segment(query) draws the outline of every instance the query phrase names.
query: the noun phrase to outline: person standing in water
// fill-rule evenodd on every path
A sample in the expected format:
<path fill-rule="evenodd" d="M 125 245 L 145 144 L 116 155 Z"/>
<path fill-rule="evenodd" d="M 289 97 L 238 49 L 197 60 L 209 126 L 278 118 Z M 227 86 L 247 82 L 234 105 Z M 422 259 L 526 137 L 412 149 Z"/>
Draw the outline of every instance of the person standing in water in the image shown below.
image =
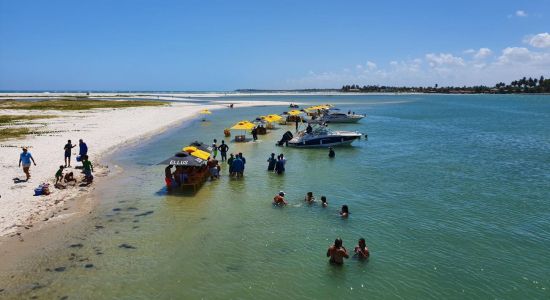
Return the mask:
<path fill-rule="evenodd" d="M 216 157 L 218 152 L 217 139 L 214 139 L 213 142 L 212 146 L 213 150 L 212 155 L 215 160 Z"/>
<path fill-rule="evenodd" d="M 277 161 L 275 157 L 275 153 L 271 153 L 271 156 L 268 158 L 267 163 L 268 161 L 268 166 L 267 170 L 270 171 L 274 171 Z"/>
<path fill-rule="evenodd" d="M 227 159 L 227 163 L 229 166 L 229 174 L 230 176 L 234 176 L 235 175 L 234 172 L 233 165 L 232 165 L 234 160 L 235 160 L 234 154 L 232 153 L 231 152 L 229 159 Z"/>
<path fill-rule="evenodd" d="M 274 205 L 283 206 L 288 204 L 285 200 L 284 198 L 285 194 L 283 191 L 281 191 L 274 197 L 273 202 Z"/>
<path fill-rule="evenodd" d="M 76 145 L 72 145 L 71 139 L 70 141 L 69 139 L 67 143 L 64 147 L 64 159 L 65 164 L 64 167 L 70 167 L 71 153 L 72 148 L 76 147 Z"/>
<path fill-rule="evenodd" d="M 322 196 L 321 199 L 321 204 L 323 208 L 329 207 L 328 206 L 328 204 L 326 196 Z"/>
<path fill-rule="evenodd" d="M 358 244 L 355 248 L 354 252 L 355 252 L 357 258 L 364 259 L 368 259 L 370 255 L 369 249 L 368 248 L 366 244 L 366 242 L 364 238 L 360 238 L 358 242 Z"/>
<path fill-rule="evenodd" d="M 309 204 L 311 204 L 315 202 L 315 197 L 314 197 L 312 192 L 308 192 L 303 200 Z"/>
<path fill-rule="evenodd" d="M 221 144 L 218 148 L 220 151 L 221 156 L 221 160 L 223 163 L 226 159 L 227 161 L 227 152 L 229 148 L 229 147 L 225 142 L 223 139 L 221 142 Z"/>
<path fill-rule="evenodd" d="M 338 265 L 343 265 L 344 261 L 344 258 L 349 258 L 349 255 L 346 249 L 343 245 L 343 243 L 342 239 L 338 238 L 337 238 L 334 243 L 333 245 L 329 246 L 329 247 L 326 254 L 327 257 L 330 257 L 330 263 Z"/>
<path fill-rule="evenodd" d="M 348 218 L 349 216 L 349 209 L 347 205 L 342 205 L 340 213 L 339 213 L 342 218 Z"/>
<path fill-rule="evenodd" d="M 32 159 L 32 163 L 36 166 L 34 159 L 31 154 L 28 150 L 26 146 L 22 148 L 22 152 L 20 155 L 19 163 L 19 167 L 23 166 L 23 170 L 26 176 L 26 180 L 28 181 L 31 177 L 30 172 L 31 161 Z"/>
<path fill-rule="evenodd" d="M 329 158 L 333 158 L 335 157 L 335 153 L 332 147 L 329 147 L 329 155 L 328 153 Z"/>

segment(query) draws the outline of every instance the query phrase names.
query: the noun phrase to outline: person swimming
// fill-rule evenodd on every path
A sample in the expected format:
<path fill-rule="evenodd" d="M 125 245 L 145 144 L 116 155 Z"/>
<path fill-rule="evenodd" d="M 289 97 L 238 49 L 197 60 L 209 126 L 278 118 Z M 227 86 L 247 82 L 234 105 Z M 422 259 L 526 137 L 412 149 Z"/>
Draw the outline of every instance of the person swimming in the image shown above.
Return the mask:
<path fill-rule="evenodd" d="M 348 218 L 350 213 L 349 214 L 349 209 L 347 205 L 342 205 L 342 207 L 340 213 L 339 213 L 342 218 Z"/>
<path fill-rule="evenodd" d="M 330 258 L 329 262 L 334 264 L 341 265 L 344 263 L 344 258 L 349 258 L 349 255 L 345 247 L 343 247 L 343 242 L 341 238 L 337 238 L 334 243 L 333 245 L 329 246 L 328 250 L 327 251 L 326 256 Z"/>
<path fill-rule="evenodd" d="M 308 192 L 304 199 L 304 201 L 308 203 L 309 204 L 311 204 L 315 202 L 315 197 L 314 197 L 312 192 Z"/>
<path fill-rule="evenodd" d="M 358 244 L 355 248 L 354 252 L 356 257 L 361 259 L 365 259 L 369 258 L 370 254 L 369 250 L 366 244 L 366 242 L 364 238 L 360 238 L 358 242 Z"/>
<path fill-rule="evenodd" d="M 324 196 L 322 196 L 321 199 L 321 203 L 323 208 L 328 207 L 328 205 L 327 198 Z"/>

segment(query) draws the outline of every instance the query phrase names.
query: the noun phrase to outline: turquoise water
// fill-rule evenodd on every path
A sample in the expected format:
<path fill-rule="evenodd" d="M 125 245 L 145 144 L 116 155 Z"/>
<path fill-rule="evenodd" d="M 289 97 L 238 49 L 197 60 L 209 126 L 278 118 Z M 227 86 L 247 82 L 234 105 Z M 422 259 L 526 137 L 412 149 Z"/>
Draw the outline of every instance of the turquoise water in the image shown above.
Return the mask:
<path fill-rule="evenodd" d="M 237 121 L 263 114 L 284 111 L 285 107 L 262 107 L 215 111 L 206 123 L 194 121 L 185 128 L 175 128 L 114 155 L 112 161 L 123 168 L 124 172 L 99 189 L 101 203 L 87 230 L 75 234 L 74 241 L 84 244 L 82 248 L 63 248 L 47 258 L 37 259 L 33 267 L 37 273 L 31 280 L 43 283 L 46 287 L 23 292 L 23 296 L 86 298 L 148 299 L 152 298 L 211 299 L 239 298 L 256 299 L 337 298 L 404 299 L 488 299 L 548 299 L 550 295 L 550 209 L 550 96 L 470 96 L 411 95 L 405 96 L 259 97 L 266 100 L 283 100 L 289 102 L 334 103 L 343 109 L 368 114 L 359 124 L 330 125 L 334 128 L 368 132 L 368 141 L 363 139 L 346 148 L 336 148 L 336 159 L 328 160 L 326 149 L 292 149 L 275 147 L 274 143 L 290 126 L 260 137 L 261 142 L 241 144 L 229 143 L 231 152 L 243 152 L 247 160 L 244 180 L 230 179 L 224 167 L 221 180 L 207 183 L 196 195 L 168 195 L 163 188 L 163 166 L 154 165 L 193 140 L 209 142 L 223 137 L 223 128 Z M 336 237 L 341 237 L 348 250 L 352 250 L 359 237 L 365 237 L 372 254 L 369 261 L 347 260 L 342 268 L 331 266 L 325 256 L 326 249 Z M 271 152 L 284 153 L 288 160 L 286 174 L 280 176 L 266 172 L 266 159 Z M 305 205 L 302 200 L 307 191 L 328 197 L 329 208 Z M 287 191 L 288 208 L 274 208 L 270 201 L 278 190 Z M 351 217 L 344 221 L 336 215 L 342 204 L 350 205 Z M 70 253 L 88 259 L 82 262 L 69 261 Z M 43 269 L 67 266 L 65 272 L 47 272 Z M 135 249 L 119 248 L 121 244 L 132 245 Z M 93 263 L 93 268 L 83 268 L 84 263 Z M 154 212 L 144 216 L 135 216 L 148 211 Z"/>

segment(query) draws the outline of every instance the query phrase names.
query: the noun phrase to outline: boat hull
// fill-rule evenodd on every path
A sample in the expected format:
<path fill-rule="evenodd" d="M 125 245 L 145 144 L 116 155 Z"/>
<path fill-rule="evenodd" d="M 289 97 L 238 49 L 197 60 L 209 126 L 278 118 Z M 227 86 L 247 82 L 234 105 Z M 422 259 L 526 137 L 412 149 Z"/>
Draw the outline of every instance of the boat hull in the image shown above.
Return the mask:
<path fill-rule="evenodd" d="M 354 141 L 360 138 L 362 135 L 351 135 L 349 136 L 333 136 L 321 137 L 313 139 L 307 140 L 292 140 L 288 142 L 288 147 L 305 148 L 322 148 L 340 146 L 348 146 Z"/>

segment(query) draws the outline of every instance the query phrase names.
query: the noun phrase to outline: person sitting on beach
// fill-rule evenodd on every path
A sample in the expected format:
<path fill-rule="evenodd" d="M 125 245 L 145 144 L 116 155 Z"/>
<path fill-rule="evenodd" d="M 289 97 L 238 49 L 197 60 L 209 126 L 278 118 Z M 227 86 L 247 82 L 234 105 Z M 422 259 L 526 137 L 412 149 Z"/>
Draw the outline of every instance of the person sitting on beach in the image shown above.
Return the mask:
<path fill-rule="evenodd" d="M 270 171 L 274 171 L 276 165 L 277 159 L 275 157 L 275 153 L 271 153 L 271 156 L 268 158 L 267 163 L 268 161 L 268 166 L 267 170 Z"/>
<path fill-rule="evenodd" d="M 314 197 L 312 192 L 308 192 L 303 200 L 309 204 L 311 204 L 315 202 L 315 197 Z"/>
<path fill-rule="evenodd" d="M 341 211 L 339 213 L 342 218 L 348 218 L 349 216 L 349 210 L 347 205 L 342 205 Z"/>
<path fill-rule="evenodd" d="M 366 244 L 366 242 L 364 238 L 360 238 L 358 242 L 358 244 L 355 248 L 354 252 L 355 252 L 357 258 L 364 259 L 365 259 L 369 258 L 370 254 L 369 250 Z"/>
<path fill-rule="evenodd" d="M 289 204 L 284 200 L 285 192 L 281 191 L 274 197 L 273 202 L 274 205 L 283 206 Z"/>
<path fill-rule="evenodd" d="M 328 206 L 327 198 L 325 196 L 321 196 L 321 204 L 323 208 L 329 207 Z"/>
<path fill-rule="evenodd" d="M 329 147 L 329 155 L 328 153 L 329 158 L 333 158 L 335 157 L 335 153 L 332 147 Z"/>
<path fill-rule="evenodd" d="M 77 181 L 74 177 L 74 176 L 73 172 L 67 172 L 69 173 L 65 174 L 64 179 L 65 183 L 74 182 L 75 185 Z"/>
<path fill-rule="evenodd" d="M 341 265 L 344 263 L 344 258 L 349 258 L 349 255 L 345 247 L 343 247 L 343 243 L 342 239 L 338 238 L 337 238 L 334 243 L 333 245 L 329 246 L 329 247 L 326 254 L 327 257 L 330 257 L 330 263 L 334 264 Z"/>
<path fill-rule="evenodd" d="M 56 185 L 60 182 L 62 181 L 63 177 L 63 172 L 64 166 L 60 165 L 58 170 L 55 174 L 56 181 L 55 184 Z"/>
<path fill-rule="evenodd" d="M 83 158 L 83 171 L 85 175 L 85 181 L 89 184 L 93 182 L 93 176 L 92 174 L 93 170 L 93 166 L 89 159 L 88 155 L 85 155 Z"/>

